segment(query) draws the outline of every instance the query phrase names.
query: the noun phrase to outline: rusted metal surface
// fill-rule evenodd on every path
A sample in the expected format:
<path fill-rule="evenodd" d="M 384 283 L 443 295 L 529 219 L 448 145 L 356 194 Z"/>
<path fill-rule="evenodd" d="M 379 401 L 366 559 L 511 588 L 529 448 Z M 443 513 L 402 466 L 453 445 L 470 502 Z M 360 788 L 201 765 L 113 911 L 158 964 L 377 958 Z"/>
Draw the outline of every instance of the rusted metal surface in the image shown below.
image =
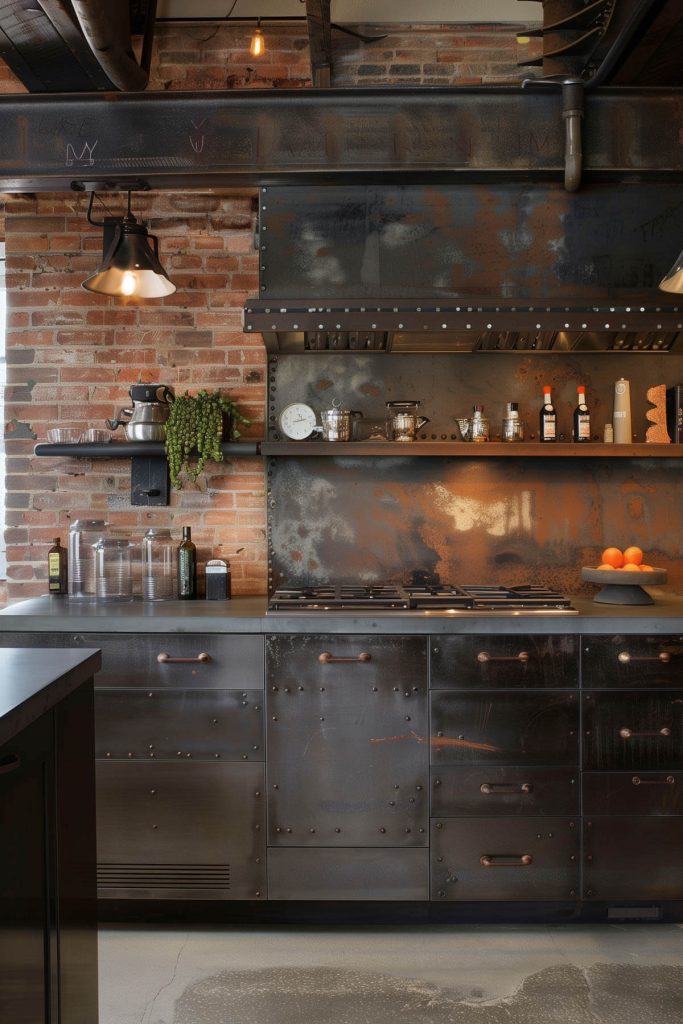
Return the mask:
<path fill-rule="evenodd" d="M 9 192 L 70 190 L 73 181 L 86 181 L 104 190 L 108 182 L 144 178 L 153 189 L 285 183 L 377 182 L 378 176 L 404 184 L 409 181 L 562 180 L 564 172 L 564 132 L 561 91 L 496 87 L 439 89 L 278 90 L 193 93 L 81 94 L 53 96 L 7 96 L 0 99 L 0 130 L 4 143 L 0 157 L 0 190 Z M 588 95 L 583 128 L 585 176 L 621 180 L 683 178 L 683 107 L 680 89 L 607 89 Z"/>

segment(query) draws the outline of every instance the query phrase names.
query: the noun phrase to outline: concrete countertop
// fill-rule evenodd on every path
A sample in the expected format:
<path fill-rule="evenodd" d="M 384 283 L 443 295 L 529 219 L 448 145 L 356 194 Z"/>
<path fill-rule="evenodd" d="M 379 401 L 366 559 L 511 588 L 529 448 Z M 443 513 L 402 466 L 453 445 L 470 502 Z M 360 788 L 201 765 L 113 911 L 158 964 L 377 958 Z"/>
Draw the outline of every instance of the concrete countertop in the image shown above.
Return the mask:
<path fill-rule="evenodd" d="M 0 648 L 0 748 L 97 672 L 101 666 L 101 655 L 99 651 L 86 649 L 68 650 L 21 648 Z"/>
<path fill-rule="evenodd" d="M 655 604 L 636 606 L 598 604 L 581 596 L 571 598 L 579 614 L 556 613 L 539 615 L 527 614 L 504 615 L 468 613 L 450 614 L 446 611 L 420 612 L 349 612 L 345 614 L 318 614 L 309 612 L 265 614 L 266 597 L 236 598 L 230 601 L 175 601 L 150 603 L 139 600 L 118 604 L 87 603 L 54 597 L 35 598 L 8 606 L 0 612 L 0 632 L 157 633 L 305 633 L 341 634 L 345 633 L 408 634 L 484 633 L 585 634 L 636 633 L 660 634 L 683 633 L 683 598 L 653 591 Z"/>

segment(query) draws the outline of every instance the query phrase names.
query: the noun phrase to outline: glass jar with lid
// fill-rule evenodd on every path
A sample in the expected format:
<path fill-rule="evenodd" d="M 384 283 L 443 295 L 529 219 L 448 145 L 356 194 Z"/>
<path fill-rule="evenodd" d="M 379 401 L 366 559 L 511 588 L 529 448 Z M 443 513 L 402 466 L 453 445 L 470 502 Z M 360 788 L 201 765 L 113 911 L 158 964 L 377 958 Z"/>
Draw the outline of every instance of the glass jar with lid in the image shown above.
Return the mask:
<path fill-rule="evenodd" d="M 85 600 L 96 600 L 95 578 L 95 559 L 94 544 L 107 533 L 108 521 L 100 519 L 79 519 L 72 522 L 69 529 L 68 578 L 68 592 L 70 597 Z"/>
<path fill-rule="evenodd" d="M 171 600 L 177 598 L 177 547 L 174 543 L 169 529 L 149 528 L 143 537 L 141 554 L 142 574 L 142 596 L 144 600 L 156 601 L 161 600 Z"/>
<path fill-rule="evenodd" d="M 95 590 L 97 600 L 110 601 L 127 601 L 132 599 L 131 550 L 132 545 L 127 538 L 113 537 L 100 537 L 94 545 L 95 565 Z"/>

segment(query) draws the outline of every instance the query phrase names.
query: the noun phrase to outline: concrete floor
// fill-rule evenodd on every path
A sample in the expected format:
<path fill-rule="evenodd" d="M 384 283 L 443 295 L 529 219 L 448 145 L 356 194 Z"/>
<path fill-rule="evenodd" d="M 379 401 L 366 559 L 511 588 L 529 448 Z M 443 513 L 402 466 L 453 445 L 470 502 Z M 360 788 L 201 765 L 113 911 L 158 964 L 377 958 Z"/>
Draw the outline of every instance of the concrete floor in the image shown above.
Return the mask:
<path fill-rule="evenodd" d="M 105 926 L 100 929 L 100 1024 L 679 1024 L 683 1019 L 683 925 L 486 925 L 373 928 L 266 928 Z"/>

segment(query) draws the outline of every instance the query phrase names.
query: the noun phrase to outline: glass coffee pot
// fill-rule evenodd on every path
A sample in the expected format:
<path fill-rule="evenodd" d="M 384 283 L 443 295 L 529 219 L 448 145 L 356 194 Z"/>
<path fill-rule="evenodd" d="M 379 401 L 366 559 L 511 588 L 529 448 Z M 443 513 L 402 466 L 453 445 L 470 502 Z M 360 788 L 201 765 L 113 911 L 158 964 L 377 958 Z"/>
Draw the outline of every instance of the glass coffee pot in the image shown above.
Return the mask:
<path fill-rule="evenodd" d="M 419 430 L 425 425 L 431 421 L 418 413 L 420 400 L 406 400 L 404 401 L 390 401 L 386 403 L 387 417 L 387 437 L 391 440 L 402 442 L 410 442 L 415 441 Z"/>

